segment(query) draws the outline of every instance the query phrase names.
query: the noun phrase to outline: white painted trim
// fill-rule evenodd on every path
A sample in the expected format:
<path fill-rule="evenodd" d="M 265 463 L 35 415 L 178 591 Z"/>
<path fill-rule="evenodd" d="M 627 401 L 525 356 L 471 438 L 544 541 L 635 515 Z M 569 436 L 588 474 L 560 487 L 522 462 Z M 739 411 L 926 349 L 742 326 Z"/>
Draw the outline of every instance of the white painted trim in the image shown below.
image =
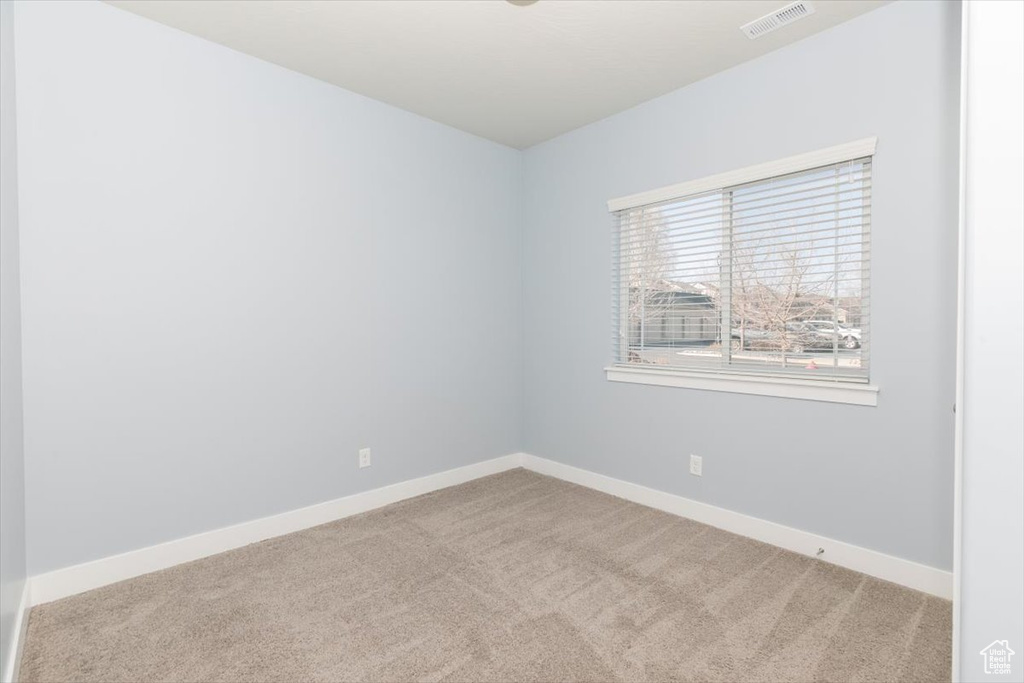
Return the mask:
<path fill-rule="evenodd" d="M 330 522 L 410 498 L 518 467 L 521 463 L 521 454 L 511 454 L 486 461 L 402 482 L 276 515 L 202 533 L 38 575 L 31 578 L 31 605 L 41 604 L 110 584 L 268 539 Z"/>
<path fill-rule="evenodd" d="M 28 618 L 31 607 L 31 579 L 26 579 L 23 585 L 22 592 L 12 628 L 12 641 L 10 645 L 9 659 L 0 679 L 4 683 L 14 683 L 19 670 L 28 626 Z"/>
<path fill-rule="evenodd" d="M 869 156 L 875 153 L 877 142 L 876 136 L 748 167 L 609 200 L 608 211 L 614 212 L 646 205 L 662 201 L 684 197 L 723 188 Z"/>
<path fill-rule="evenodd" d="M 963 2 L 961 12 L 960 132 L 959 163 L 959 184 L 957 296 L 956 361 L 954 453 L 953 548 L 952 626 L 951 648 L 952 652 L 952 683 L 959 683 L 961 679 L 960 663 L 961 655 L 961 584 L 962 562 L 962 520 L 964 397 L 965 284 L 966 280 L 965 255 L 966 231 L 966 167 L 967 145 L 967 84 L 969 51 L 968 30 L 971 2 Z"/>
<path fill-rule="evenodd" d="M 691 371 L 615 366 L 605 367 L 606 376 L 609 381 L 715 391 L 841 403 L 864 406 L 877 406 L 879 387 L 862 383 L 803 379 L 761 375 L 704 373 Z"/>
<path fill-rule="evenodd" d="M 826 548 L 823 560 L 947 599 L 952 595 L 952 575 L 948 572 L 689 499 L 523 453 L 517 453 L 384 487 L 296 510 L 172 541 L 31 577 L 23 594 L 19 643 L 23 642 L 29 606 L 41 604 L 137 576 L 364 512 L 420 495 L 521 466 L 533 471 L 580 485 L 813 557 L 819 548 Z"/>
<path fill-rule="evenodd" d="M 815 558 L 819 548 L 825 549 L 822 560 L 866 574 L 946 599 L 952 596 L 952 573 L 808 532 L 792 528 L 676 495 L 642 486 L 535 456 L 523 454 L 523 466 L 532 471 L 564 480 L 679 516 L 687 518 Z"/>

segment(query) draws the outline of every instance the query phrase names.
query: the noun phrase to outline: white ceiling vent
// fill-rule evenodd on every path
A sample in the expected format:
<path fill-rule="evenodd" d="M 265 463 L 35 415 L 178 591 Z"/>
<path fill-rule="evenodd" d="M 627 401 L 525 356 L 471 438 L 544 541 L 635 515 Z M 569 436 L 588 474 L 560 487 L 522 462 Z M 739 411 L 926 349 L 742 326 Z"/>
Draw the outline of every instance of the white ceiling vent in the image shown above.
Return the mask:
<path fill-rule="evenodd" d="M 751 39 L 755 39 L 814 13 L 814 6 L 808 0 L 798 0 L 778 10 L 746 24 L 739 28 Z"/>

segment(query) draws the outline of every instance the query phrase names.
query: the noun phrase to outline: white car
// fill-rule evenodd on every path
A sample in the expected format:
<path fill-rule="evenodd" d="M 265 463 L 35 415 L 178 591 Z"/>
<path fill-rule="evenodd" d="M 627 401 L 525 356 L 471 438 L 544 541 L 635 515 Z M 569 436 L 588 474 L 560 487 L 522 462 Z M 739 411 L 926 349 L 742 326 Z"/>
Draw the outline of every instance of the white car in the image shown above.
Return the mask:
<path fill-rule="evenodd" d="M 861 330 L 857 328 L 851 328 L 836 324 L 832 321 L 813 320 L 803 323 L 807 326 L 814 329 L 817 333 L 830 339 L 837 337 L 841 346 L 847 349 L 856 349 L 860 347 L 861 343 Z"/>

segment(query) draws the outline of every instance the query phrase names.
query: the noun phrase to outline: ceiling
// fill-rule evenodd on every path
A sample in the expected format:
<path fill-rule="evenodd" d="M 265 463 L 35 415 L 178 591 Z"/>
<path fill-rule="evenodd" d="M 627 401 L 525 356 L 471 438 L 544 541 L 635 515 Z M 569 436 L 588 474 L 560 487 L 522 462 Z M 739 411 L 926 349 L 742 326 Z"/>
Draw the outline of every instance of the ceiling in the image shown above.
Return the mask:
<path fill-rule="evenodd" d="M 522 149 L 623 110 L 833 26 L 884 4 L 884 0 L 816 0 L 813 15 L 752 41 L 738 27 L 786 5 L 788 0 L 678 1 L 622 0 L 542 0 L 526 7 L 499 0 L 347 0 L 108 0 L 109 4 L 488 139 Z"/>

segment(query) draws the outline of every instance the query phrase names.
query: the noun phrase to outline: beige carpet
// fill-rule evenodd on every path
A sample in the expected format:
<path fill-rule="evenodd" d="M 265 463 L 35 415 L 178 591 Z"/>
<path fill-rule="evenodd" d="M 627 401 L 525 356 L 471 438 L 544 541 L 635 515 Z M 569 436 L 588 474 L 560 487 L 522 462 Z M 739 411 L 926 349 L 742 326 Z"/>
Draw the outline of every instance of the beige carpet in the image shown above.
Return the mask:
<path fill-rule="evenodd" d="M 103 588 L 32 609 L 21 671 L 21 681 L 605 681 L 627 680 L 742 681 L 949 681 L 950 673 L 951 608 L 948 602 L 596 492 L 522 470 L 513 470 L 353 517 Z"/>

